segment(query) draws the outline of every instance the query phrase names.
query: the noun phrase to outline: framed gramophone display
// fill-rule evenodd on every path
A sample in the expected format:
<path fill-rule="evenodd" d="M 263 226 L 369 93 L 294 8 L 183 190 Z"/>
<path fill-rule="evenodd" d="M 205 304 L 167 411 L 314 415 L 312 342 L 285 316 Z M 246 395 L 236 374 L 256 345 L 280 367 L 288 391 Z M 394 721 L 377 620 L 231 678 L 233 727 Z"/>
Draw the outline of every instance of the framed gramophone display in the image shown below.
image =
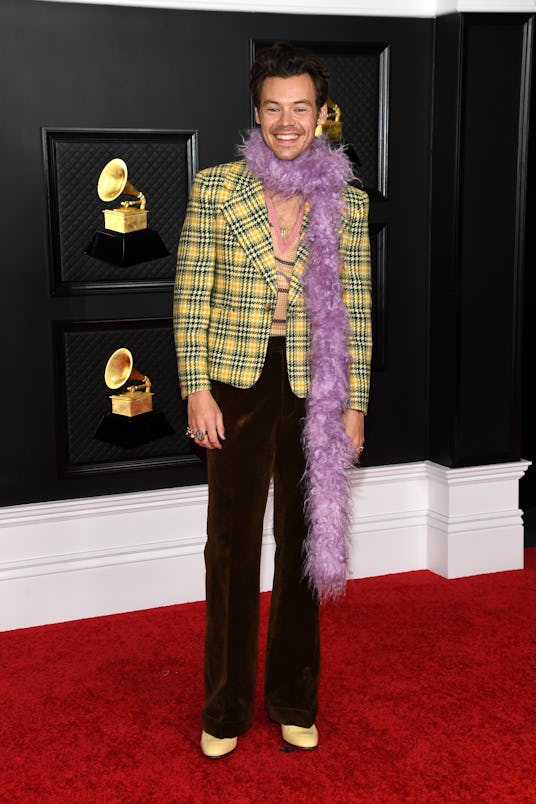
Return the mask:
<path fill-rule="evenodd" d="M 327 103 L 328 113 L 326 123 L 315 131 L 318 136 L 325 135 L 333 148 L 343 144 L 354 166 L 354 171 L 357 177 L 353 184 L 366 192 L 370 200 L 369 232 L 370 238 L 372 285 L 372 323 L 374 335 L 372 358 L 373 370 L 381 370 L 386 366 L 387 275 L 389 228 L 389 163 L 388 159 L 389 127 L 389 88 L 390 46 L 383 42 L 353 42 L 307 41 L 294 44 L 299 44 L 319 54 L 327 65 L 330 75 L 330 96 Z M 273 40 L 255 39 L 250 42 L 250 59 L 252 63 L 258 51 L 273 44 Z M 251 126 L 255 126 L 255 112 L 251 103 Z"/>
<path fill-rule="evenodd" d="M 151 391 L 152 384 L 148 376 L 143 374 L 136 369 L 132 353 L 127 347 L 120 347 L 111 354 L 106 363 L 103 378 L 107 387 L 116 393 L 110 394 L 111 410 L 102 417 L 95 433 L 95 438 L 118 446 L 130 448 L 142 445 L 171 434 L 173 430 L 162 411 L 155 410 L 153 406 L 154 392 Z"/>
<path fill-rule="evenodd" d="M 68 477 L 102 472 L 174 467 L 184 470 L 204 471 L 202 456 L 185 433 L 187 424 L 186 404 L 181 397 L 171 319 L 166 317 L 158 318 L 93 321 L 56 321 L 54 328 L 56 364 L 58 462 L 61 474 Z"/>
<path fill-rule="evenodd" d="M 352 163 L 357 178 L 353 183 L 368 194 L 370 201 L 369 232 L 370 238 L 373 307 L 372 311 L 374 339 L 372 364 L 375 371 L 385 368 L 387 348 L 386 322 L 387 318 L 387 277 L 389 226 L 389 187 L 388 154 L 390 64 L 390 46 L 383 42 L 364 43 L 360 42 L 306 41 L 298 42 L 294 44 L 300 44 L 321 56 L 330 71 L 330 96 L 328 100 L 328 116 L 325 124 L 314 133 L 324 135 L 334 147 L 344 145 Z M 249 60 L 253 61 L 258 51 L 273 44 L 273 40 L 251 40 Z M 251 105 L 251 127 L 255 125 L 254 109 Z"/>
<path fill-rule="evenodd" d="M 103 228 L 96 229 L 84 253 L 92 257 L 117 266 L 131 266 L 170 255 L 157 231 L 148 227 L 148 212 L 145 195 L 129 181 L 127 163 L 122 159 L 116 156 L 103 167 L 98 180 L 96 189 L 100 200 L 112 205 L 103 209 Z"/>
<path fill-rule="evenodd" d="M 333 144 L 343 143 L 347 148 L 360 180 L 359 184 L 375 202 L 388 199 L 388 151 L 390 50 L 388 44 L 380 42 L 369 43 L 357 42 L 308 41 L 296 42 L 321 56 L 330 71 L 330 97 L 328 103 L 328 119 L 323 130 Z M 273 44 L 273 40 L 252 40 L 250 57 L 252 62 L 258 51 Z M 254 111 L 251 107 L 251 125 L 254 126 Z"/>
<path fill-rule="evenodd" d="M 175 272 L 175 254 L 192 180 L 197 168 L 197 138 L 195 132 L 182 130 L 68 129 L 42 128 L 42 135 L 48 230 L 48 249 L 52 295 L 161 290 L 172 286 Z"/>

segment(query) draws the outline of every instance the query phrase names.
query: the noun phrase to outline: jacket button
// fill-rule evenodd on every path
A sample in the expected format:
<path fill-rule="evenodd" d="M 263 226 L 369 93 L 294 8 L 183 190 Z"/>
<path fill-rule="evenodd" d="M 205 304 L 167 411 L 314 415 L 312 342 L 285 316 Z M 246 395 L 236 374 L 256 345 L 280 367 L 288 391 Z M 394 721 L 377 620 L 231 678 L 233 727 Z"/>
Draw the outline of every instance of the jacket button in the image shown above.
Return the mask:
<path fill-rule="evenodd" d="M 265 305 L 265 310 L 266 312 L 270 312 L 272 309 L 272 304 L 269 302 L 268 301 Z"/>

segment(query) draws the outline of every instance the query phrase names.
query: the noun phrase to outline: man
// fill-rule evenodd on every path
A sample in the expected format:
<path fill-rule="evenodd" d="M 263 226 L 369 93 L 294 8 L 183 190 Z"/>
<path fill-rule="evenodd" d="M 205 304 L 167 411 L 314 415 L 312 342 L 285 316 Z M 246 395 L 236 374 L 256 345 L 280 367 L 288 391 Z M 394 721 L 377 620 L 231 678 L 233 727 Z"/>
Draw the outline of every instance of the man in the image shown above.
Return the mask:
<path fill-rule="evenodd" d="M 352 175 L 346 155 L 331 150 L 323 138 L 314 136 L 327 118 L 328 72 L 319 59 L 303 49 L 280 43 L 260 52 L 252 68 L 250 84 L 259 127 L 241 148 L 244 159 L 199 172 L 194 182 L 179 245 L 174 308 L 174 322 L 181 391 L 188 400 L 188 433 L 207 453 L 209 499 L 205 556 L 206 584 L 205 700 L 201 750 L 210 759 L 231 753 L 252 721 L 257 652 L 259 604 L 259 567 L 264 513 L 271 477 L 274 485 L 274 533 L 276 552 L 264 675 L 265 703 L 269 717 L 281 726 L 283 740 L 300 749 L 316 749 L 319 664 L 318 600 L 340 593 L 345 577 L 347 507 L 344 495 L 345 469 L 363 450 L 371 349 L 369 256 L 366 194 L 347 185 Z"/>

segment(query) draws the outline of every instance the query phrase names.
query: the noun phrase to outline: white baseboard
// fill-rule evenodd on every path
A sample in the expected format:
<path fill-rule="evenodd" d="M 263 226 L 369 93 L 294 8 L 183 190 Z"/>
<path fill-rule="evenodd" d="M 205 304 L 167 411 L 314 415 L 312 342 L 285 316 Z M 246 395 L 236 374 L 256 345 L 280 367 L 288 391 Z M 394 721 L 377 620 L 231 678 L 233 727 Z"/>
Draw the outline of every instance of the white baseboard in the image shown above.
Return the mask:
<path fill-rule="evenodd" d="M 167 605 L 204 599 L 204 550 L 207 496 L 206 485 L 175 489 L 0 508 L 0 631 Z M 523 564 L 523 520 L 518 505 L 518 484 L 530 462 L 520 462 L 453 470 L 427 462 L 364 468 L 352 472 L 351 487 L 353 514 L 349 568 L 350 579 L 423 569 L 429 569 L 448 578 L 521 568 Z M 270 495 L 266 512 L 261 569 L 261 589 L 271 588 L 274 548 L 271 524 L 272 500 Z"/>

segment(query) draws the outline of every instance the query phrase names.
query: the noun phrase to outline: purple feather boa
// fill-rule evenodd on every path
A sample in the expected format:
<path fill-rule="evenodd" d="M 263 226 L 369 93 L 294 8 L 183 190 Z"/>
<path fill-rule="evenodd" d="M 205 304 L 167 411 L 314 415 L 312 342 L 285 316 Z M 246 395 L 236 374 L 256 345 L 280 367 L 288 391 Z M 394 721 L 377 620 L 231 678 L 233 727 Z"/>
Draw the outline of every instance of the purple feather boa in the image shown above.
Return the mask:
<path fill-rule="evenodd" d="M 254 130 L 240 148 L 249 169 L 270 191 L 288 196 L 300 192 L 310 205 L 309 223 L 303 236 L 309 257 L 302 279 L 305 306 L 311 329 L 310 353 L 311 383 L 303 434 L 306 463 L 306 493 L 305 510 L 308 526 L 308 534 L 305 545 L 304 573 L 321 601 L 342 596 L 346 587 L 349 522 L 350 518 L 347 469 L 352 461 L 352 445 L 345 433 L 342 418 L 349 397 L 348 380 L 349 358 L 347 345 L 348 329 L 347 311 L 343 302 L 340 275 L 339 239 L 343 213 L 343 193 L 348 182 L 354 177 L 350 161 L 342 148 L 332 149 L 324 137 L 317 137 L 308 150 L 293 160 L 279 160 L 266 145 L 259 130 Z"/>

